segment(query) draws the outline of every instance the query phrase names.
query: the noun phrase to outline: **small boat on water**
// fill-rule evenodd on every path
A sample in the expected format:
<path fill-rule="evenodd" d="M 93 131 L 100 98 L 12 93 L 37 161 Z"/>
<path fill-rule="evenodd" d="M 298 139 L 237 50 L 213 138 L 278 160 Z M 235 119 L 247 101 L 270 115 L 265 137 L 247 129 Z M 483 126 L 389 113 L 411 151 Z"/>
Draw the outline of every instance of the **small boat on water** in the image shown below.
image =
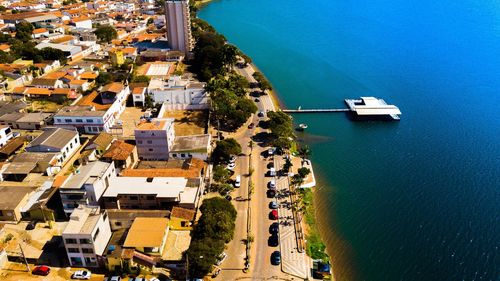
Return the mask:
<path fill-rule="evenodd" d="M 308 128 L 308 125 L 303 123 L 301 123 L 296 129 L 296 130 L 301 131 L 303 131 Z"/>

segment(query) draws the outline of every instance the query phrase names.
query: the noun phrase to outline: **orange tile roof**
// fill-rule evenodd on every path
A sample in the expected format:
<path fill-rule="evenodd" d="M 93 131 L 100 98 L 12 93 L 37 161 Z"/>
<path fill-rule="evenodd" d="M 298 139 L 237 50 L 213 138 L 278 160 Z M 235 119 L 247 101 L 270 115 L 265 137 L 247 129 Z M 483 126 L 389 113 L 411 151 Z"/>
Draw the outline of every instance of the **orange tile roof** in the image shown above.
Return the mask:
<path fill-rule="evenodd" d="M 80 79 L 96 79 L 98 75 L 98 74 L 91 72 L 85 72 L 80 75 Z"/>
<path fill-rule="evenodd" d="M 6 44 L 0 44 L 0 50 L 5 51 L 10 49 L 10 45 Z"/>
<path fill-rule="evenodd" d="M 58 188 L 62 186 L 68 177 L 68 176 L 61 175 L 57 175 L 54 180 L 52 185 L 53 187 L 57 187 Z"/>
<path fill-rule="evenodd" d="M 191 160 L 191 164 L 188 169 L 178 168 L 156 168 L 146 169 L 148 168 L 140 169 L 126 169 L 121 172 L 121 176 L 136 177 L 148 177 L 152 178 L 157 177 L 174 177 L 195 178 L 199 177 L 202 169 L 207 165 L 203 160 L 193 158 Z"/>
<path fill-rule="evenodd" d="M 172 209 L 171 213 L 171 217 L 179 218 L 184 219 L 191 221 L 194 220 L 195 215 L 195 211 L 190 209 L 181 208 L 181 207 L 174 206 Z"/>
<path fill-rule="evenodd" d="M 110 108 L 111 106 L 111 104 L 106 104 L 106 105 L 95 103 L 94 101 L 98 94 L 98 92 L 97 91 L 93 91 L 92 93 L 82 97 L 78 103 L 77 104 L 77 105 L 86 106 L 94 106 L 96 110 L 106 110 Z"/>
<path fill-rule="evenodd" d="M 138 95 L 143 94 L 143 92 L 145 88 L 143 87 L 137 87 L 133 89 L 132 94 Z"/>
<path fill-rule="evenodd" d="M 31 88 L 27 88 L 25 92 L 26 95 L 30 94 L 35 95 L 44 95 L 48 96 L 52 95 L 52 91 L 48 89 L 44 88 L 35 88 L 29 87 Z"/>
<path fill-rule="evenodd" d="M 53 94 L 56 95 L 66 95 L 68 96 L 72 94 L 74 92 L 70 89 L 66 88 L 57 88 L 53 90 Z"/>
<path fill-rule="evenodd" d="M 134 150 L 135 146 L 133 145 L 120 140 L 115 140 L 111 145 L 109 149 L 104 153 L 102 157 L 106 158 L 110 158 L 113 160 L 121 160 L 123 161 L 130 157 Z"/>
<path fill-rule="evenodd" d="M 162 120 L 163 121 L 144 122 L 140 123 L 137 127 L 136 129 L 139 130 L 163 130 L 163 128 L 165 125 L 166 121 Z"/>
<path fill-rule="evenodd" d="M 66 72 L 58 71 L 59 72 L 54 72 L 46 74 L 46 75 L 42 77 L 44 78 L 51 79 L 59 79 L 65 76 L 66 74 Z"/>
<path fill-rule="evenodd" d="M 75 39 L 75 37 L 70 35 L 66 35 L 61 37 L 50 41 L 52 43 L 61 43 L 73 40 Z"/>
<path fill-rule="evenodd" d="M 71 21 L 76 22 L 78 22 L 90 20 L 90 18 L 85 16 L 78 16 L 80 17 L 75 17 L 71 18 Z"/>
<path fill-rule="evenodd" d="M 12 92 L 13 93 L 22 93 L 20 94 L 24 93 L 25 89 L 26 91 L 26 87 L 15 87 Z"/>
<path fill-rule="evenodd" d="M 39 29 L 34 29 L 32 33 L 35 34 L 39 34 L 43 33 L 48 32 L 48 30 L 44 28 L 37 28 Z"/>
<path fill-rule="evenodd" d="M 77 85 L 82 85 L 88 82 L 85 80 L 81 80 L 75 79 L 71 81 L 70 84 Z"/>
<path fill-rule="evenodd" d="M 124 89 L 124 85 L 122 83 L 118 82 L 112 82 L 114 83 L 110 83 L 104 86 L 101 91 L 104 92 L 113 92 L 118 94 L 119 93 Z"/>

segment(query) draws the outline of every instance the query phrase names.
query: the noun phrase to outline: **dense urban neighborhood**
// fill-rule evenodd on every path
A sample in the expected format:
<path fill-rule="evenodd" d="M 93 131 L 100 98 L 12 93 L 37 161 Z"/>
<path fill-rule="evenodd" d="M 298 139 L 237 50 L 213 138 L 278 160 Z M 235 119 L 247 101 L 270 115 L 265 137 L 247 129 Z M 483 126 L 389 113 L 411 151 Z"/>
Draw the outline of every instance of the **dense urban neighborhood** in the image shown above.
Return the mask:
<path fill-rule="evenodd" d="M 94 1 L 64 0 L 29 1 L 9 0 L 0 4 L 0 280 L 203 280 L 302 280 L 331 278 L 330 264 L 314 220 L 311 189 L 316 183 L 307 145 L 296 141 L 294 124 L 291 117 L 279 109 L 270 83 L 253 65 L 250 58 L 228 42 L 207 23 L 195 17 L 201 1 L 167 0 Z"/>

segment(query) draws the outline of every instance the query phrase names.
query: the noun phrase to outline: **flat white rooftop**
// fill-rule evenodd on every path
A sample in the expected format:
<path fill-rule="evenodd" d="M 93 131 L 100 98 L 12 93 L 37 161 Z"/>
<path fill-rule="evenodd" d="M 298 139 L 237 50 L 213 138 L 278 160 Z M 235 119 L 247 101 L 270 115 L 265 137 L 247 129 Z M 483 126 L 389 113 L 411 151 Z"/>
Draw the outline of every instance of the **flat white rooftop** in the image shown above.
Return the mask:
<path fill-rule="evenodd" d="M 356 112 L 357 115 L 400 115 L 401 111 L 394 105 L 389 105 L 382 99 L 378 99 L 374 97 L 361 97 L 361 99 L 359 100 L 346 99 L 345 101 L 348 105 L 352 111 Z"/>
<path fill-rule="evenodd" d="M 172 67 L 172 64 L 164 63 L 154 63 L 150 64 L 145 74 L 145 75 L 150 76 L 167 76 L 171 67 Z"/>
<path fill-rule="evenodd" d="M 141 177 L 117 177 L 112 180 L 103 197 L 115 197 L 119 195 L 130 194 L 156 194 L 157 197 L 164 198 L 179 198 L 180 194 L 185 191 L 188 180 L 186 178 L 174 177 L 157 177 L 153 178 Z"/>

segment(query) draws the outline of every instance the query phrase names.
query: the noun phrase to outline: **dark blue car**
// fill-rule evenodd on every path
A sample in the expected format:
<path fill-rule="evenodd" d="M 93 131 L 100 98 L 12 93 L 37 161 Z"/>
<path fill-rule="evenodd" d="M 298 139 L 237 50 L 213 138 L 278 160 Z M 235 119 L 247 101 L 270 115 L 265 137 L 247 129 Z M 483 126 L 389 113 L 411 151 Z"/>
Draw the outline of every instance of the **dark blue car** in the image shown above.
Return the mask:
<path fill-rule="evenodd" d="M 274 265 L 279 265 L 281 262 L 281 255 L 279 251 L 274 251 L 271 256 L 271 264 Z"/>

